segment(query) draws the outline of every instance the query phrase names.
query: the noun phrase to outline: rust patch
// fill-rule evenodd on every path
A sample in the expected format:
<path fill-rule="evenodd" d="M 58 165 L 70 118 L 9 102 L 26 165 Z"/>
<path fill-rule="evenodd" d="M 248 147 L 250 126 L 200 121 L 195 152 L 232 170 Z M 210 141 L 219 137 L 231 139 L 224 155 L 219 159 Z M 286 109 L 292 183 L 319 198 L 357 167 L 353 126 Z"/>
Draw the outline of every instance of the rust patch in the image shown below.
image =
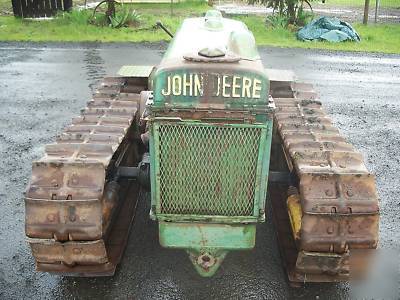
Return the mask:
<path fill-rule="evenodd" d="M 379 227 L 379 208 L 374 176 L 365 168 L 362 156 L 341 136 L 323 110 L 321 104 L 311 86 L 306 84 L 291 83 L 286 87 L 293 90 L 284 97 L 274 99 L 277 110 L 274 120 L 278 138 L 283 145 L 283 154 L 287 161 L 289 170 L 296 174 L 302 210 L 300 238 L 295 242 L 279 235 L 288 235 L 278 230 L 278 237 L 287 261 L 288 273 L 290 281 L 330 281 L 347 280 L 351 271 L 349 266 L 350 257 L 356 257 L 352 260 L 362 262 L 357 265 L 367 264 L 362 258 L 364 254 L 377 247 Z M 281 216 L 287 209 L 273 200 L 273 208 Z M 276 93 L 281 97 L 282 85 Z M 283 223 L 277 226 L 289 226 Z M 276 94 L 272 89 L 271 94 Z"/>
<path fill-rule="evenodd" d="M 84 272 L 96 274 L 110 272 L 115 266 L 121 254 L 116 253 L 112 259 L 114 249 L 124 238 L 121 231 L 110 236 L 113 246 L 106 248 L 105 241 L 111 229 L 111 225 L 120 203 L 117 195 L 119 188 L 109 183 L 106 178 L 115 163 L 114 155 L 120 153 L 128 144 L 128 137 L 135 127 L 131 126 L 135 119 L 140 99 L 140 94 L 124 93 L 120 91 L 126 87 L 126 78 L 106 78 L 79 117 L 73 119 L 71 124 L 58 136 L 56 142 L 45 147 L 45 155 L 38 161 L 32 163 L 32 177 L 27 188 L 25 201 L 26 213 L 25 227 L 31 248 L 39 269 L 63 273 L 79 273 L 81 269 L 74 266 L 90 266 Z M 129 231 L 134 202 L 131 202 L 120 214 L 118 222 L 126 221 L 124 234 Z"/>

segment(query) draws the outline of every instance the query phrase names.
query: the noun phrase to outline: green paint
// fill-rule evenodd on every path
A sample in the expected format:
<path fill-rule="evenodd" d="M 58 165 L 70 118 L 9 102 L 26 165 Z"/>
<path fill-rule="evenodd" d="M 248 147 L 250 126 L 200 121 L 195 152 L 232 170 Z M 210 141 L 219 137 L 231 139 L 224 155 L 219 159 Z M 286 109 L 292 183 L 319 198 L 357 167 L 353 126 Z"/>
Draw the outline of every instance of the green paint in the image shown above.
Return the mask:
<path fill-rule="evenodd" d="M 240 225 L 204 223 L 181 223 L 159 222 L 159 236 L 160 244 L 164 247 L 200 250 L 211 249 L 240 250 L 252 249 L 255 244 L 256 224 Z"/>
<path fill-rule="evenodd" d="M 213 276 L 223 261 L 229 250 L 248 250 L 253 248 L 255 244 L 256 225 L 236 225 L 204 223 L 179 223 L 159 222 L 159 238 L 160 244 L 164 247 L 171 248 L 186 249 L 190 259 L 198 273 L 204 277 L 208 277 Z M 203 257 L 207 258 L 206 262 Z"/>
<path fill-rule="evenodd" d="M 228 41 L 232 32 L 245 33 L 251 34 L 244 23 L 242 22 L 230 19 L 213 16 L 214 17 L 191 18 L 185 19 L 176 32 L 174 38 L 170 43 L 161 63 L 164 64 L 167 60 L 178 59 L 182 58 L 183 54 L 196 53 L 200 50 L 206 47 L 215 47 L 224 50 L 229 46 Z"/>
<path fill-rule="evenodd" d="M 151 170 L 151 216 L 159 222 L 159 242 L 164 247 L 186 250 L 195 268 L 201 276 L 209 277 L 215 273 L 229 251 L 251 249 L 255 246 L 256 223 L 265 221 L 265 203 L 272 134 L 271 109 L 268 104 L 269 81 L 259 60 L 253 37 L 242 23 L 224 19 L 220 20 L 223 28 L 201 26 L 208 19 L 187 19 L 176 35 L 163 59 L 151 79 L 154 85 L 154 99 L 149 118 Z M 236 53 L 242 60 L 227 63 L 195 62 L 186 60 L 182 55 L 188 51 L 195 54 L 204 47 L 203 42 L 213 51 L 219 47 L 211 45 L 213 41 Z M 196 120 L 196 113 L 199 109 L 208 111 L 210 118 Z M 184 112 L 193 113 L 193 117 L 183 117 Z M 232 119 L 230 111 L 240 114 Z M 193 40 L 194 36 L 203 36 L 207 38 Z M 218 19 L 212 11 L 210 19 Z M 169 114 L 174 109 L 174 118 Z M 216 120 L 212 114 L 218 114 Z"/>
<path fill-rule="evenodd" d="M 165 247 L 186 249 L 195 268 L 201 276 L 213 276 L 229 250 L 251 249 L 255 244 L 255 223 L 264 221 L 266 189 L 272 132 L 272 121 L 268 120 L 263 124 L 216 124 L 204 123 L 197 120 L 179 120 L 156 118 L 151 121 L 151 136 L 150 143 L 151 159 L 152 201 L 153 213 L 160 222 L 159 235 L 161 245 Z M 213 265 L 205 268 L 197 263 L 204 253 L 212 254 Z"/>
<path fill-rule="evenodd" d="M 241 109 L 245 108 L 250 111 L 254 110 L 256 106 L 265 106 L 265 101 L 268 97 L 269 87 L 269 81 L 263 69 L 257 70 L 246 68 L 239 64 L 233 66 L 238 68 L 222 70 L 210 70 L 208 64 L 199 64 L 195 65 L 189 64 L 183 64 L 179 67 L 175 66 L 165 66 L 157 70 L 153 77 L 154 87 L 154 109 L 169 107 L 194 108 L 211 103 L 222 104 L 227 109 Z M 168 91 L 173 77 L 178 78 L 186 78 L 185 82 L 192 82 L 192 92 L 189 96 L 190 88 L 186 87 L 185 93 L 182 91 L 176 94 L 164 95 L 163 92 Z M 236 93 L 239 97 L 223 97 L 224 90 L 228 95 L 232 95 L 233 76 L 237 77 L 236 81 L 242 83 L 243 80 L 250 80 L 252 83 L 250 94 L 238 89 Z M 260 91 L 257 96 L 257 98 L 253 97 L 253 82 L 259 83 Z M 194 85 L 195 78 L 201 82 L 201 88 L 200 92 Z M 222 82 L 225 76 L 228 87 L 224 89 Z"/>
<path fill-rule="evenodd" d="M 265 106 L 269 90 L 269 81 L 263 69 L 262 65 L 253 36 L 244 23 L 221 17 L 220 13 L 213 11 L 209 11 L 204 18 L 191 18 L 184 21 L 171 42 L 161 63 L 152 77 L 154 84 L 154 100 L 153 109 L 163 109 L 164 107 L 195 108 L 212 104 L 218 104 L 227 109 L 244 109 L 254 111 L 256 106 Z M 232 61 L 215 63 L 186 59 L 190 57 L 203 57 L 200 53 L 218 53 L 219 59 L 236 58 Z"/>
<path fill-rule="evenodd" d="M 119 75 L 125 77 L 135 77 L 148 78 L 153 70 L 154 66 L 149 66 L 143 65 L 139 66 L 133 65 L 126 65 L 121 67 L 117 73 Z"/>
<path fill-rule="evenodd" d="M 208 248 L 206 252 L 202 252 L 190 250 L 186 250 L 189 255 L 189 258 L 194 266 L 197 272 L 203 277 L 212 277 L 216 272 L 228 253 L 229 252 L 221 249 L 216 250 Z M 205 256 L 211 257 L 212 263 L 205 262 L 200 258 Z"/>
<path fill-rule="evenodd" d="M 210 220 L 219 217 L 220 222 L 232 222 L 236 217 L 239 222 L 244 222 L 239 218 L 258 220 L 262 220 L 263 215 L 259 216 L 259 211 L 264 209 L 264 200 L 266 192 L 266 179 L 270 154 L 269 150 L 271 139 L 271 122 L 264 124 L 215 124 L 196 122 L 192 120 L 178 121 L 156 119 L 151 122 L 152 131 L 151 148 L 153 183 L 152 189 L 156 211 L 158 217 L 176 221 L 186 221 L 194 220 L 193 215 L 198 220 Z"/>

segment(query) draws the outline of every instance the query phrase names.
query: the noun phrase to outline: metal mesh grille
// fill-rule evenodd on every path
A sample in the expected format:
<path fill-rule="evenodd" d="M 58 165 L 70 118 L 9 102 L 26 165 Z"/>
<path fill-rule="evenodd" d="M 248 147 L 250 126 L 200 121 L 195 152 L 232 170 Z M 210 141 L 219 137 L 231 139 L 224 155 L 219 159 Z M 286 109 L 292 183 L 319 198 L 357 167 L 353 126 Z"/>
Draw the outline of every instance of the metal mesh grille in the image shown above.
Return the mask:
<path fill-rule="evenodd" d="M 214 215 L 229 216 L 249 216 L 253 215 L 256 182 L 256 174 L 260 140 L 262 129 L 255 127 L 234 127 L 219 125 L 176 124 L 168 123 L 159 125 L 158 140 L 160 182 L 160 199 L 161 213 L 172 214 Z"/>

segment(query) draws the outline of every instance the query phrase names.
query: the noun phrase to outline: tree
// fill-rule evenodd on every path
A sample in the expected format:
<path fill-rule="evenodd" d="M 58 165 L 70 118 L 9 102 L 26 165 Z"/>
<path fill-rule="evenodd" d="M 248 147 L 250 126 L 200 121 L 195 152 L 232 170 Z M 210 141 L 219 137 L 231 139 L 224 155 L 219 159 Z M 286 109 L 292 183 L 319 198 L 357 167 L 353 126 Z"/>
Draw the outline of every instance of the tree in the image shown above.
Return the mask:
<path fill-rule="evenodd" d="M 274 13 L 277 12 L 280 16 L 284 16 L 287 20 L 287 24 L 296 25 L 305 25 L 301 24 L 304 19 L 304 12 L 303 7 L 305 2 L 312 10 L 309 0 L 248 0 L 250 4 L 259 3 L 265 5 L 265 6 L 273 9 Z"/>

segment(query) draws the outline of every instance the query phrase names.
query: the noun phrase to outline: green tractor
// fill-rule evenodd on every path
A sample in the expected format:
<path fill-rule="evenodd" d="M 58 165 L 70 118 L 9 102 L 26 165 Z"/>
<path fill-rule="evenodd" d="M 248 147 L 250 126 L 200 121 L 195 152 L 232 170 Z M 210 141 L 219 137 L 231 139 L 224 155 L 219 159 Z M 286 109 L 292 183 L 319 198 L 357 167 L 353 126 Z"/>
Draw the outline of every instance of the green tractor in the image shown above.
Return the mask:
<path fill-rule="evenodd" d="M 26 232 L 38 270 L 76 276 L 112 276 L 122 255 L 134 217 L 138 192 L 147 190 L 151 194 L 150 217 L 159 223 L 159 241 L 162 247 L 186 250 L 197 272 L 204 277 L 213 276 L 230 251 L 253 249 L 256 239 L 256 224 L 265 221 L 266 201 L 271 201 L 272 212 L 285 267 L 291 282 L 348 280 L 351 275 L 364 271 L 370 250 L 377 248 L 379 211 L 374 178 L 365 167 L 361 155 L 341 136 L 323 110 L 311 85 L 297 82 L 290 71 L 264 69 L 252 34 L 242 22 L 226 19 L 217 11 L 209 11 L 204 17 L 186 19 L 174 37 L 159 66 L 123 66 L 118 77 L 104 79 L 80 117 L 74 119 L 53 144 L 47 145 L 44 157 L 33 163 L 32 177 L 26 193 Z"/>

